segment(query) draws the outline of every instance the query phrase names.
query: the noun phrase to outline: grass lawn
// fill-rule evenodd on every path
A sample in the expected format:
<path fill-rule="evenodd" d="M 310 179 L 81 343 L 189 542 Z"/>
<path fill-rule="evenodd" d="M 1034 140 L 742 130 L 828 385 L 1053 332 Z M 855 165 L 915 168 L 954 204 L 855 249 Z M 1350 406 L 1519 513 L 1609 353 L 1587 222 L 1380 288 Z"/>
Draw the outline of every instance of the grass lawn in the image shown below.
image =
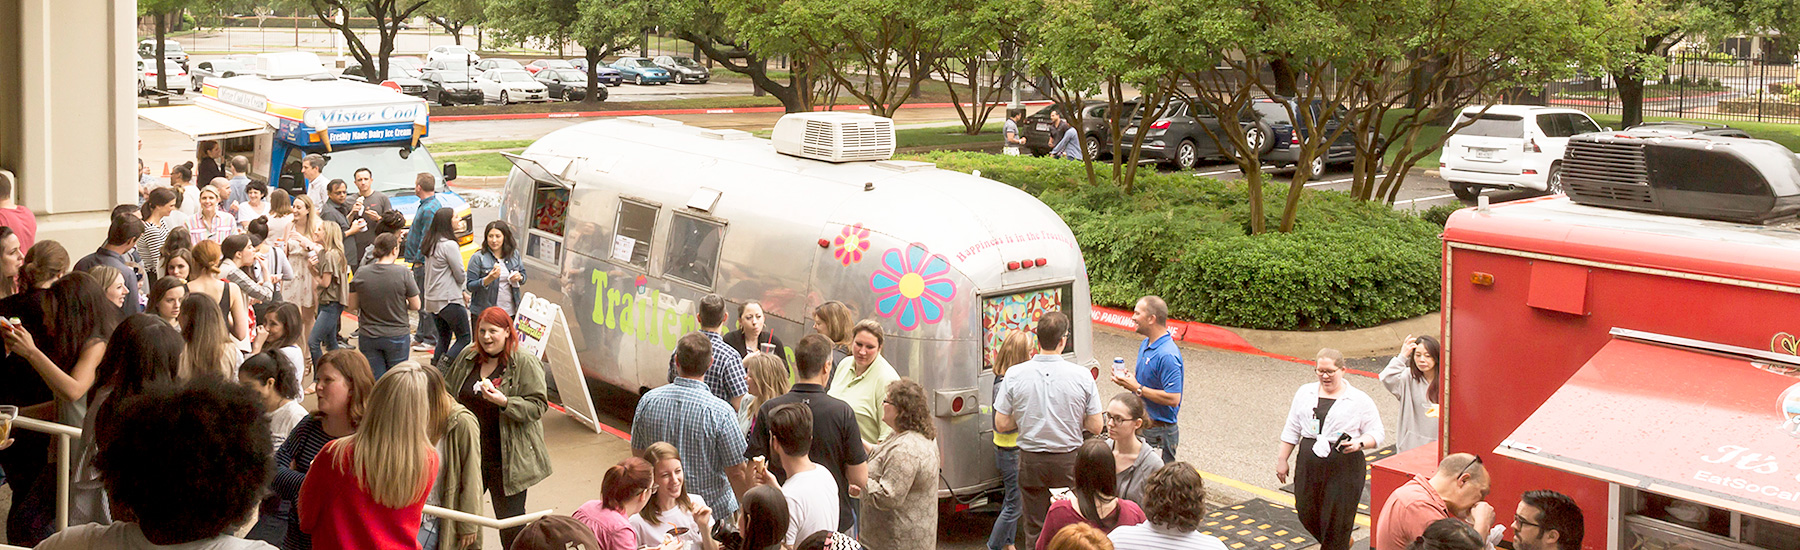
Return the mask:
<path fill-rule="evenodd" d="M 976 135 L 968 135 L 963 132 L 964 128 L 960 125 L 943 127 L 903 129 L 896 131 L 896 147 L 913 147 L 959 145 L 971 143 L 994 143 L 998 146 L 999 138 L 998 133 L 1002 126 L 1002 122 L 990 122 L 983 127 L 981 133 Z"/>
<path fill-rule="evenodd" d="M 500 152 L 485 152 L 487 153 L 464 154 L 438 155 L 437 160 L 444 162 L 456 162 L 459 176 L 470 176 L 479 177 L 507 175 L 513 166 L 511 162 L 502 156 Z M 523 153 L 523 149 L 506 151 L 515 154 Z"/>
<path fill-rule="evenodd" d="M 440 156 L 444 153 L 452 153 L 462 151 L 500 149 L 521 149 L 529 146 L 536 140 L 500 140 L 496 141 L 472 141 L 445 143 L 429 143 L 428 148 L 435 154 Z"/>

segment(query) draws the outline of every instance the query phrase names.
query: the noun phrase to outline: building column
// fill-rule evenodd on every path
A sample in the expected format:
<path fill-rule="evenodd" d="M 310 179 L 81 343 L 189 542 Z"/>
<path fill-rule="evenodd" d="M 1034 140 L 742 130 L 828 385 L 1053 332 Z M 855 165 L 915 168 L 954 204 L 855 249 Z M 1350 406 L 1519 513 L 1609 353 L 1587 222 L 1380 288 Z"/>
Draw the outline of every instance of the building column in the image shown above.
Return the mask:
<path fill-rule="evenodd" d="M 116 0 L 13 0 L 0 3 L 0 52 L 0 167 L 13 171 L 18 179 L 14 197 L 39 217 L 39 240 L 53 239 L 63 243 L 72 255 L 83 256 L 103 240 L 111 207 L 135 201 L 136 163 L 136 105 L 135 2 Z"/>

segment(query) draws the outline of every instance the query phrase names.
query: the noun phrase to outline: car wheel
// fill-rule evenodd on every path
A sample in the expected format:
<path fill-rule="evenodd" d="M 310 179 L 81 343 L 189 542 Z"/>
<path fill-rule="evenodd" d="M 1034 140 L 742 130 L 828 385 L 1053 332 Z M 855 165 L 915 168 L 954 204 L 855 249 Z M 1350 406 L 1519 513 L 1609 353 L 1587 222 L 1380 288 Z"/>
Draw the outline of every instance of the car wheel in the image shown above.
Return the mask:
<path fill-rule="evenodd" d="M 1317 179 L 1323 176 L 1325 172 L 1327 163 L 1325 155 L 1322 153 L 1313 158 L 1309 165 L 1309 179 Z"/>
<path fill-rule="evenodd" d="M 640 86 L 644 85 L 643 75 L 637 75 L 634 79 L 634 84 Z"/>
<path fill-rule="evenodd" d="M 1197 147 L 1194 141 L 1185 138 L 1178 146 L 1175 159 L 1177 164 L 1177 168 L 1191 170 L 1198 168 L 1199 158 Z"/>
<path fill-rule="evenodd" d="M 143 80 L 140 78 L 138 81 L 137 91 L 137 95 L 141 97 L 145 95 L 146 91 L 146 86 Z"/>
<path fill-rule="evenodd" d="M 596 90 L 597 96 L 597 101 L 604 102 L 609 98 L 609 91 L 604 87 L 600 87 Z"/>
<path fill-rule="evenodd" d="M 1459 182 L 1448 182 L 1450 188 L 1454 194 L 1460 201 L 1469 202 L 1475 201 L 1480 191 L 1470 184 Z"/>
<path fill-rule="evenodd" d="M 1545 190 L 1546 194 L 1551 195 L 1564 194 L 1565 192 L 1562 181 L 1560 162 L 1552 164 L 1546 179 Z"/>
<path fill-rule="evenodd" d="M 1267 134 L 1259 125 L 1253 125 L 1245 130 L 1245 140 L 1247 145 L 1252 149 L 1260 152 L 1267 142 Z"/>
<path fill-rule="evenodd" d="M 1088 135 L 1084 140 L 1084 150 L 1088 158 L 1099 160 L 1103 152 L 1098 137 L 1093 135 Z"/>
<path fill-rule="evenodd" d="M 503 90 L 500 95 L 500 105 L 507 105 L 511 104 L 511 103 L 508 91 Z"/>
<path fill-rule="evenodd" d="M 564 88 L 562 95 L 562 100 L 565 102 L 573 102 L 574 100 L 572 94 L 571 88 Z"/>

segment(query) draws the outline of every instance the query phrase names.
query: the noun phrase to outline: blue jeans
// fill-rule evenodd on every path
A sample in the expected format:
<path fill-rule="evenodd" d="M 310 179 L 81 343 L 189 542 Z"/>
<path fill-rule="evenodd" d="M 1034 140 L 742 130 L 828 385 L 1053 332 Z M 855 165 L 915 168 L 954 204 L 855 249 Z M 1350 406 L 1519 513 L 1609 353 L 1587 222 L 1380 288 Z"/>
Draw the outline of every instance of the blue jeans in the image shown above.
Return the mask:
<path fill-rule="evenodd" d="M 470 318 L 468 310 L 463 305 L 451 303 L 447 305 L 437 313 L 432 315 L 434 324 L 439 336 L 436 343 L 433 364 L 444 364 L 458 356 L 470 340 Z"/>
<path fill-rule="evenodd" d="M 322 303 L 318 309 L 318 314 L 307 342 L 308 349 L 315 361 L 326 351 L 339 350 L 338 334 L 340 327 L 343 309 L 343 305 L 338 302 Z"/>
<path fill-rule="evenodd" d="M 434 345 L 437 341 L 437 332 L 435 324 L 431 319 L 433 315 L 421 310 L 417 313 L 418 317 L 414 341 Z M 421 263 L 413 265 L 412 270 L 416 284 L 422 292 L 425 287 L 425 274 L 424 267 Z"/>
<path fill-rule="evenodd" d="M 1179 443 L 1179 426 L 1175 424 L 1165 424 L 1152 428 L 1144 428 L 1139 433 L 1146 443 L 1162 450 L 1162 456 L 1165 464 L 1175 462 L 1176 449 Z"/>
<path fill-rule="evenodd" d="M 392 337 L 359 337 L 359 350 L 369 362 L 374 378 L 378 379 L 393 366 L 408 360 L 410 352 L 409 339 L 406 335 Z"/>
<path fill-rule="evenodd" d="M 439 540 L 439 518 L 427 514 L 422 517 L 421 526 L 418 532 L 418 539 L 421 550 L 434 550 L 438 548 Z"/>
<path fill-rule="evenodd" d="M 1018 524 L 1023 512 L 1023 505 L 1018 483 L 1019 455 L 1017 448 L 1008 449 L 996 448 L 995 459 L 996 466 L 1001 475 L 1004 495 L 1001 509 L 993 527 L 987 546 L 991 550 L 999 550 L 1014 544 Z"/>

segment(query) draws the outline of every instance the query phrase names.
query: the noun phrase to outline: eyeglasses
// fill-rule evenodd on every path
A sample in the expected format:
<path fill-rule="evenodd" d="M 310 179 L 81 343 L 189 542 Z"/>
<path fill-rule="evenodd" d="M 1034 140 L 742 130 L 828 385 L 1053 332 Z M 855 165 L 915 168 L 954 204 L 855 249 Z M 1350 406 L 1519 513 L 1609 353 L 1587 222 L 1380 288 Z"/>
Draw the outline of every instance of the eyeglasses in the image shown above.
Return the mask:
<path fill-rule="evenodd" d="M 1527 526 L 1542 530 L 1543 528 L 1542 524 L 1529 521 L 1523 518 L 1524 517 L 1515 516 L 1513 524 L 1514 524 L 1514 531 L 1520 531 L 1522 526 Z"/>
<path fill-rule="evenodd" d="M 1135 418 L 1130 418 L 1118 415 L 1108 413 L 1103 416 L 1108 424 L 1114 424 L 1138 420 Z"/>

